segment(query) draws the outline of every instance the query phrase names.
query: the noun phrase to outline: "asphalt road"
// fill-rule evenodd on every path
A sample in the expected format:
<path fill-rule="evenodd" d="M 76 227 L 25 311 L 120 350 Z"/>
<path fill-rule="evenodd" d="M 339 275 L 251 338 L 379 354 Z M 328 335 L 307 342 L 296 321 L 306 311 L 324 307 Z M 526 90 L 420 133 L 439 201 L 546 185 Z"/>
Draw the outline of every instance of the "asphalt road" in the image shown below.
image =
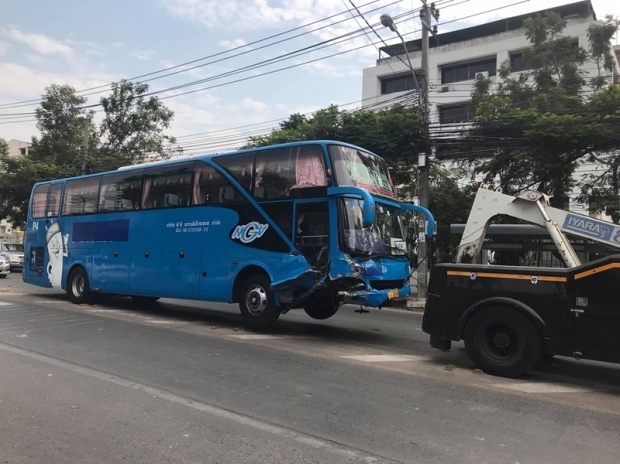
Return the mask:
<path fill-rule="evenodd" d="M 532 374 L 515 381 L 477 373 L 458 343 L 449 354 L 429 349 L 427 335 L 420 331 L 421 314 L 394 310 L 357 314 L 354 307 L 345 306 L 329 321 L 314 321 L 298 310 L 283 316 L 268 333 L 245 331 L 236 306 L 168 300 L 146 307 L 137 307 L 125 298 L 104 298 L 94 305 L 71 305 L 63 293 L 27 286 L 16 273 L 0 282 L 0 464 L 29 463 L 293 463 L 396 462 L 419 463 L 619 463 L 620 452 L 620 366 L 560 358 L 541 364 Z"/>

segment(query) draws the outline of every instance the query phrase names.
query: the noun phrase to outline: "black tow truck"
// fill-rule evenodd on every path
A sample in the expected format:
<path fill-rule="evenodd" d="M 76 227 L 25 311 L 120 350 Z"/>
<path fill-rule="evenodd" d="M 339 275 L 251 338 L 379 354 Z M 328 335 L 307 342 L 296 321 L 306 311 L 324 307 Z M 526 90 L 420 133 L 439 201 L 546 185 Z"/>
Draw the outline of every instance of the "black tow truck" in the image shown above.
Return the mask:
<path fill-rule="evenodd" d="M 538 192 L 530 191 L 517 198 L 487 189 L 479 189 L 460 243 L 456 264 L 439 264 L 431 270 L 422 330 L 430 335 L 431 346 L 444 351 L 450 350 L 452 341 L 464 340 L 468 357 L 485 373 L 516 378 L 531 369 L 544 357 L 560 355 L 611 362 L 620 362 L 620 254 L 582 264 L 564 233 L 595 241 L 620 250 L 620 226 L 548 206 L 548 197 Z M 500 214 L 514 217 L 547 228 L 567 268 L 486 265 L 482 263 L 482 246 L 490 221 Z"/>

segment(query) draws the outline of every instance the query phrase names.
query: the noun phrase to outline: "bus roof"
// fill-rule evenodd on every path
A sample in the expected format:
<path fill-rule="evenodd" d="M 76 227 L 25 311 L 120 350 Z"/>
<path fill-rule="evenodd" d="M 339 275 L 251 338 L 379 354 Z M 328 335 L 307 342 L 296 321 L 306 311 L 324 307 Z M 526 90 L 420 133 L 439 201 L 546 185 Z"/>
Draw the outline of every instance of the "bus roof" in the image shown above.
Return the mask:
<path fill-rule="evenodd" d="M 123 170 L 148 166 L 164 165 L 173 162 L 177 162 L 200 159 L 201 158 L 208 158 L 233 155 L 264 150 L 268 149 L 289 147 L 313 144 L 320 144 L 324 145 L 331 144 L 336 144 L 362 150 L 370 153 L 376 156 L 380 156 L 364 148 L 343 142 L 331 140 L 313 140 L 309 141 L 302 141 L 271 145 L 229 152 L 208 154 L 202 155 L 183 156 L 172 159 L 147 162 L 138 164 L 119 167 L 118 170 Z"/>
<path fill-rule="evenodd" d="M 116 171 L 111 171 L 95 173 L 82 176 L 77 176 L 69 178 L 55 179 L 34 184 L 35 187 L 41 184 L 78 178 L 85 178 L 93 176 L 97 176 L 115 173 L 121 170 L 141 169 L 145 167 L 149 167 L 182 162 L 190 160 L 198 160 L 206 158 L 212 158 L 259 151 L 276 148 L 282 148 L 305 145 L 316 144 L 326 145 L 335 144 L 365 151 L 374 155 L 380 156 L 364 148 L 343 142 L 332 140 L 312 140 L 310 141 L 301 141 L 282 144 L 278 144 L 229 152 L 211 154 L 187 156 L 170 159 L 147 162 L 138 164 L 119 167 Z"/>

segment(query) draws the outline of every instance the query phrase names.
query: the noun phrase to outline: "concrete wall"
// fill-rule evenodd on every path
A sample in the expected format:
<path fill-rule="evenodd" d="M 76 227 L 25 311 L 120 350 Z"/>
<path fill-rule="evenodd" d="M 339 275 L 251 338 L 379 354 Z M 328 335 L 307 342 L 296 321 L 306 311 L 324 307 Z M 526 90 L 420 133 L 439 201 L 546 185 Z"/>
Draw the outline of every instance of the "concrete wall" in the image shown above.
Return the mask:
<path fill-rule="evenodd" d="M 9 152 L 9 156 L 15 156 L 26 155 L 28 154 L 28 150 L 31 146 L 31 143 L 14 139 L 8 141 Z"/>

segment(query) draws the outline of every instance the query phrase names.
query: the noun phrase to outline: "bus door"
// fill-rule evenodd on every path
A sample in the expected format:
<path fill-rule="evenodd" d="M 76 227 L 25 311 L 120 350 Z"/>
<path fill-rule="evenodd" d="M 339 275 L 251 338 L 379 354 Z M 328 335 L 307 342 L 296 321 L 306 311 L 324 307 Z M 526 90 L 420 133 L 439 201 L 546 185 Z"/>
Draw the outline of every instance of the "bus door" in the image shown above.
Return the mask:
<path fill-rule="evenodd" d="M 26 229 L 26 248 L 24 252 L 24 269 L 22 279 L 27 282 L 45 287 L 56 287 L 60 288 L 62 280 L 62 270 L 64 258 L 66 254 L 66 245 L 63 239 L 58 222 L 61 195 L 63 183 L 45 184 L 38 186 L 34 191 Z"/>
<path fill-rule="evenodd" d="M 303 200 L 295 202 L 294 239 L 294 244 L 313 267 L 319 267 L 326 264 L 328 256 L 329 234 L 330 227 L 329 220 L 329 204 L 327 200 Z"/>

